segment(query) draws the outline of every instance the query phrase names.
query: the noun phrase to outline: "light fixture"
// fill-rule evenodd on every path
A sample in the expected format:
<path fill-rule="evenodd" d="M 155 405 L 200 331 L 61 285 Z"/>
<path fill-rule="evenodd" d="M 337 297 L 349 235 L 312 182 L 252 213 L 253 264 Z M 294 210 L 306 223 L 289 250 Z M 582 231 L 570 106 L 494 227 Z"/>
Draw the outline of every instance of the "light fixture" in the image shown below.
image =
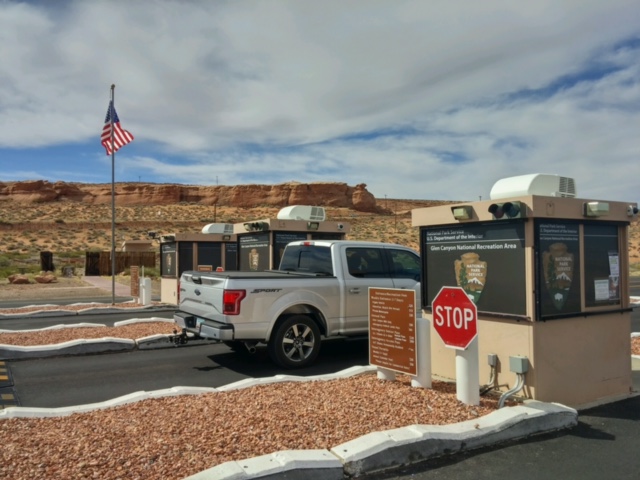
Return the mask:
<path fill-rule="evenodd" d="M 607 215 L 609 212 L 609 202 L 601 202 L 595 201 L 593 202 L 587 202 L 583 204 L 583 215 L 589 217 L 597 217 Z"/>
<path fill-rule="evenodd" d="M 264 231 L 268 230 L 269 226 L 270 225 L 266 222 L 249 222 L 243 224 L 246 231 Z"/>
<path fill-rule="evenodd" d="M 319 222 L 308 222 L 307 225 L 307 229 L 315 231 L 319 229 Z"/>
<path fill-rule="evenodd" d="M 454 218 L 458 220 L 469 220 L 473 215 L 473 206 L 463 205 L 465 206 L 450 207 Z"/>
<path fill-rule="evenodd" d="M 222 238 L 223 241 L 229 241 L 231 238 L 231 236 L 229 235 L 223 235 Z"/>
<path fill-rule="evenodd" d="M 631 217 L 635 217 L 638 213 L 639 211 L 637 206 L 635 205 L 629 205 L 627 208 L 627 216 Z"/>
<path fill-rule="evenodd" d="M 494 219 L 507 219 L 520 218 L 525 216 L 522 204 L 518 200 L 513 202 L 497 203 L 491 204 L 488 208 L 488 212 L 491 213 Z"/>

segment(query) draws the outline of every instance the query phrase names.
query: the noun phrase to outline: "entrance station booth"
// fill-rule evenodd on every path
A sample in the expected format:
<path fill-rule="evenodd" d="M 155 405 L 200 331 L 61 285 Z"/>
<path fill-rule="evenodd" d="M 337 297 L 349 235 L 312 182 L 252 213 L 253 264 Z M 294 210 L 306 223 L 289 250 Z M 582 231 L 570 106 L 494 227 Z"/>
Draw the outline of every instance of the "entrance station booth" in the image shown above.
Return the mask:
<path fill-rule="evenodd" d="M 178 304 L 177 288 L 179 279 L 182 273 L 187 270 L 206 271 L 214 271 L 219 268 L 226 270 L 237 270 L 237 237 L 233 232 L 233 224 L 228 224 L 215 223 L 204 226 L 201 233 L 178 233 L 170 235 L 164 235 L 160 237 L 161 298 L 161 302 L 171 304 Z"/>
<path fill-rule="evenodd" d="M 344 240 L 350 229 L 350 224 L 341 222 L 326 221 L 324 208 L 312 206 L 296 205 L 282 208 L 275 219 L 267 219 L 233 224 L 233 230 L 238 240 L 238 271 L 261 271 L 278 268 L 282 253 L 286 245 L 292 241 L 307 240 Z"/>
<path fill-rule="evenodd" d="M 478 346 L 481 384 L 493 378 L 493 386 L 503 392 L 514 387 L 518 375 L 523 375 L 525 385 L 514 395 L 576 407 L 622 398 L 631 392 L 631 377 L 628 227 L 638 211 L 637 204 L 576 198 L 574 179 L 552 175 L 532 174 L 500 180 L 493 187 L 490 200 L 416 209 L 412 211 L 412 225 L 420 229 L 420 248 L 423 275 L 421 286 L 423 317 L 433 321 L 432 302 L 443 286 L 461 287 L 474 302 L 478 312 Z M 433 375 L 453 380 L 456 374 L 455 351 L 445 346 L 437 333 L 431 332 L 431 360 Z"/>
<path fill-rule="evenodd" d="M 343 240 L 350 231 L 350 224 L 344 222 L 326 221 L 324 208 L 300 205 L 282 208 L 275 219 L 268 219 L 232 224 L 211 224 L 204 226 L 201 233 L 179 233 L 160 236 L 161 302 L 171 304 L 178 304 L 178 280 L 185 270 L 214 271 L 220 268 L 226 271 L 261 271 L 278 268 L 283 250 L 289 242 L 300 240 Z"/>

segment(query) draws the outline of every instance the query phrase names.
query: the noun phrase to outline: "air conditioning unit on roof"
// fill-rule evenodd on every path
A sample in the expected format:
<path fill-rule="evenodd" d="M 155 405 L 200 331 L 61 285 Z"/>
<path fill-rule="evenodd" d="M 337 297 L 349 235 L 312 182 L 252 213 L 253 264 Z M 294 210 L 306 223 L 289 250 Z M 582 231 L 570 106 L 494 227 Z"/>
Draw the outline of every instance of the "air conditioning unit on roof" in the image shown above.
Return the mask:
<path fill-rule="evenodd" d="M 325 211 L 323 207 L 300 205 L 295 205 L 282 208 L 277 215 L 277 219 L 284 220 L 295 220 L 318 221 L 325 221 Z"/>
<path fill-rule="evenodd" d="M 573 178 L 550 174 L 528 174 L 524 175 L 511 177 L 498 180 L 493 186 L 490 193 L 490 199 L 494 200 L 513 197 L 535 195 L 557 197 L 576 197 L 576 191 L 575 182 Z"/>
<path fill-rule="evenodd" d="M 207 234 L 233 234 L 233 224 L 217 223 L 210 223 L 212 224 L 205 225 L 202 229 L 202 233 Z"/>

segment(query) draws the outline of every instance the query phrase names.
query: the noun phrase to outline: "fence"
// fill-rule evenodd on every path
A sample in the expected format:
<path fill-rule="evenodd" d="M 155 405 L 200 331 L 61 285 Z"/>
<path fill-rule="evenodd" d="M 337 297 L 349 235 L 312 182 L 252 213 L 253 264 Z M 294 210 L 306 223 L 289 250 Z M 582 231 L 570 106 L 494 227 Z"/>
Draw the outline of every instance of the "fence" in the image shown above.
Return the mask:
<path fill-rule="evenodd" d="M 151 268 L 156 268 L 156 252 L 115 252 L 115 273 L 118 274 L 123 272 L 128 268 L 132 266 L 137 266 Z M 86 252 L 85 271 L 85 276 L 108 276 L 112 274 L 111 268 L 112 266 L 111 252 Z"/>

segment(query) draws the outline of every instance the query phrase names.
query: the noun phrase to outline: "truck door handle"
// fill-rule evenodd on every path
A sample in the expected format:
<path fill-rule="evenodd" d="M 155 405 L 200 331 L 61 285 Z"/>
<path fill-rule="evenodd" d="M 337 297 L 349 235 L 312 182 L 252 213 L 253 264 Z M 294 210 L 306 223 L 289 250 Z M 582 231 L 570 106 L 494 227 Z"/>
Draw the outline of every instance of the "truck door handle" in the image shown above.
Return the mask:
<path fill-rule="evenodd" d="M 349 288 L 349 293 L 355 294 L 359 294 L 360 292 L 360 288 L 351 288 L 350 290 Z"/>

